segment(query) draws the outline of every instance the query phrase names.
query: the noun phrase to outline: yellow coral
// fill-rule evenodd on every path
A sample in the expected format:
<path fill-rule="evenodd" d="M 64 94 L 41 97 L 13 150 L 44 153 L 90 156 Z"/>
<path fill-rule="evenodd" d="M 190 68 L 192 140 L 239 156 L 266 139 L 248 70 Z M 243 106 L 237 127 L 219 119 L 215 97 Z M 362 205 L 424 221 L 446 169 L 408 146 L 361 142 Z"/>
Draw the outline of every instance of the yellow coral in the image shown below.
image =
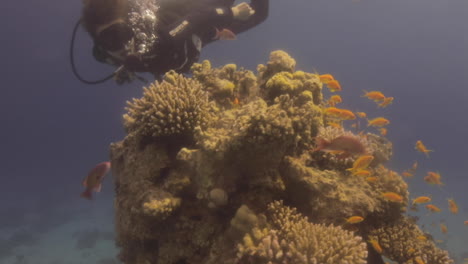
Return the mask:
<path fill-rule="evenodd" d="M 304 264 L 313 263 L 336 264 L 365 264 L 367 256 L 367 248 L 361 237 L 353 235 L 353 233 L 332 225 L 314 224 L 309 222 L 307 218 L 301 215 L 293 208 L 286 207 L 280 202 L 274 202 L 267 206 L 272 215 L 273 229 L 269 230 L 256 228 L 249 234 L 244 237 L 243 244 L 238 245 L 238 253 L 239 263 L 243 263 L 249 256 L 256 257 L 255 263 L 262 263 L 276 264 L 287 263 Z"/>
<path fill-rule="evenodd" d="M 413 263 L 413 260 L 418 257 L 424 259 L 425 263 L 436 264 L 448 264 L 453 263 L 453 260 L 449 258 L 447 251 L 437 248 L 432 240 L 423 239 L 423 240 L 417 238 L 425 235 L 424 234 L 414 221 L 405 217 L 401 217 L 396 221 L 386 223 L 379 228 L 375 229 L 370 232 L 370 237 L 378 239 L 379 243 L 383 250 L 383 255 L 397 262 L 406 264 Z"/>
<path fill-rule="evenodd" d="M 216 82 L 218 90 L 217 88 L 215 95 L 222 97 L 228 97 L 232 96 L 235 88 L 235 84 L 227 80 L 220 79 Z"/>
<path fill-rule="evenodd" d="M 266 86 L 267 88 L 275 91 L 279 93 L 287 93 L 292 92 L 299 88 L 301 84 L 301 82 L 293 79 L 293 75 L 291 73 L 287 72 L 281 72 L 276 74 L 271 78 L 267 81 Z"/>
<path fill-rule="evenodd" d="M 267 64 L 269 68 L 274 68 L 278 71 L 286 71 L 293 72 L 296 65 L 296 62 L 289 54 L 284 51 L 280 50 L 275 51 L 271 52 L 268 64 Z"/>
<path fill-rule="evenodd" d="M 148 215 L 155 216 L 166 216 L 170 214 L 173 210 L 179 206 L 180 206 L 181 200 L 180 198 L 166 198 L 162 199 L 151 199 L 150 201 L 143 203 L 143 212 Z"/>
<path fill-rule="evenodd" d="M 127 112 L 124 116 L 124 124 L 128 132 L 135 132 L 143 136 L 161 137 L 166 136 L 181 135 L 191 137 L 196 126 L 206 127 L 210 116 L 211 116 L 207 93 L 203 90 L 201 84 L 195 80 L 186 78 L 181 75 L 174 72 L 170 72 L 166 74 L 162 83 L 155 82 L 145 89 L 143 97 L 139 99 L 135 99 L 131 102 L 127 102 Z"/>

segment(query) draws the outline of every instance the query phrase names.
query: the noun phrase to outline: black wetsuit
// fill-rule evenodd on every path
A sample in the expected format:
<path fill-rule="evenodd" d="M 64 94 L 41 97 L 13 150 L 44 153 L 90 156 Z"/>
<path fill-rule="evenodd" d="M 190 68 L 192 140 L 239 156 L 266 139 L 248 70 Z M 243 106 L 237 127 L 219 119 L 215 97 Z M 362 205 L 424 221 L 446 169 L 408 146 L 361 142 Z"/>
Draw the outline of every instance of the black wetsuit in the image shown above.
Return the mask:
<path fill-rule="evenodd" d="M 250 6 L 255 10 L 255 14 L 244 21 L 234 19 L 231 8 L 236 0 L 166 0 L 169 4 L 165 5 L 163 0 L 159 11 L 158 20 L 158 31 L 157 29 L 158 40 L 154 46 L 148 54 L 139 55 L 135 54 L 126 54 L 124 60 L 112 58 L 113 64 L 120 65 L 124 65 L 127 70 L 134 72 L 150 72 L 157 76 L 159 76 L 170 70 L 175 70 L 178 72 L 187 72 L 193 63 L 198 61 L 201 48 L 207 44 L 215 40 L 216 29 L 228 29 L 237 34 L 254 27 L 265 20 L 268 16 L 269 0 L 251 0 Z M 99 61 L 104 61 L 104 58 L 95 55 L 95 56 Z M 97 42 L 95 50 L 100 48 Z"/>

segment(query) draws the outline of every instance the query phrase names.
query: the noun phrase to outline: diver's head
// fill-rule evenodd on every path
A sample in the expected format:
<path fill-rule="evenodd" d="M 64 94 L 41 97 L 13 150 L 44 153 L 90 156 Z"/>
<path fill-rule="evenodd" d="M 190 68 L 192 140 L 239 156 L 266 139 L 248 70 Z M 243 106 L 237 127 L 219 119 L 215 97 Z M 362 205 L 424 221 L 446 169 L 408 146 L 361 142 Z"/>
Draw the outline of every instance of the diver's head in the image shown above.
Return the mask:
<path fill-rule="evenodd" d="M 85 28 L 98 44 L 107 50 L 111 51 L 115 51 L 123 48 L 125 44 L 133 35 L 131 28 L 126 23 L 128 20 L 128 15 L 129 9 L 128 0 L 83 0 L 84 5 L 82 17 L 82 21 Z"/>
<path fill-rule="evenodd" d="M 97 27 L 95 34 L 95 42 L 106 50 L 111 51 L 116 51 L 124 49 L 125 45 L 133 36 L 133 31 L 125 21 L 119 19 L 108 24 Z"/>

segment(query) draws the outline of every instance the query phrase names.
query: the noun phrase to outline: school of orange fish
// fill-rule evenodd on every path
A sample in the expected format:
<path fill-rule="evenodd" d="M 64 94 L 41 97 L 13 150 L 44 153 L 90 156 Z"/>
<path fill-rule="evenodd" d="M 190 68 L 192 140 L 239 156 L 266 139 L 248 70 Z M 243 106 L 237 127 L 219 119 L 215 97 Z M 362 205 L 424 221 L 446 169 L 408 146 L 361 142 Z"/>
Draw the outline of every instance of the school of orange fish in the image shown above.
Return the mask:
<path fill-rule="evenodd" d="M 342 103 L 343 101 L 340 95 L 334 94 L 324 103 L 328 106 L 324 110 L 324 114 L 331 120 L 326 124 L 337 128 L 342 128 L 343 122 L 347 120 L 366 119 L 367 121 L 367 127 L 376 127 L 382 136 L 386 136 L 388 132 L 386 126 L 390 124 L 389 120 L 383 117 L 376 117 L 372 119 L 367 119 L 367 114 L 363 112 L 356 112 L 346 109 L 337 108 L 336 105 Z M 360 176 L 370 183 L 378 181 L 378 177 L 372 176 L 372 171 L 368 167 L 374 158 L 372 155 L 362 155 L 355 160 L 351 168 L 347 169 L 351 174 L 351 176 Z M 393 103 L 394 97 L 388 97 L 379 91 L 365 91 L 362 96 L 376 103 L 378 108 L 383 108 L 388 106 Z M 411 205 L 410 209 L 416 211 L 419 204 L 426 204 L 425 207 L 430 213 L 439 213 L 443 209 L 431 203 L 431 196 L 420 196 L 413 199 Z M 330 92 L 334 93 L 342 90 L 340 83 L 330 74 L 321 74 L 319 77 L 321 82 L 327 86 Z M 441 176 L 440 172 L 428 171 L 426 176 L 422 177 L 427 184 L 442 186 Z M 399 203 L 403 202 L 403 197 L 397 193 L 391 192 L 382 192 L 381 197 L 389 201 Z M 426 155 L 429 159 L 429 153 L 433 151 L 428 149 L 421 140 L 417 140 L 415 144 L 415 150 Z M 411 167 L 401 173 L 405 177 L 414 177 L 419 164 L 415 161 Z M 453 198 L 448 198 L 448 210 L 453 214 L 457 214 L 459 210 L 457 204 Z M 347 224 L 356 224 L 366 220 L 361 216 L 351 216 L 345 220 Z M 383 252 L 377 240 L 371 238 L 368 242 L 379 253 Z M 440 229 L 443 234 L 448 233 L 448 227 L 443 223 L 439 223 Z M 421 257 L 417 257 L 413 260 L 419 264 L 425 264 Z M 359 121 L 351 125 L 351 127 L 359 130 Z M 423 240 L 427 240 L 426 236 L 422 235 L 416 239 Z M 386 169 L 381 165 L 382 169 L 386 170 L 393 175 L 394 171 Z M 468 227 L 468 219 L 462 223 Z M 408 249 L 410 251 L 415 249 Z"/>

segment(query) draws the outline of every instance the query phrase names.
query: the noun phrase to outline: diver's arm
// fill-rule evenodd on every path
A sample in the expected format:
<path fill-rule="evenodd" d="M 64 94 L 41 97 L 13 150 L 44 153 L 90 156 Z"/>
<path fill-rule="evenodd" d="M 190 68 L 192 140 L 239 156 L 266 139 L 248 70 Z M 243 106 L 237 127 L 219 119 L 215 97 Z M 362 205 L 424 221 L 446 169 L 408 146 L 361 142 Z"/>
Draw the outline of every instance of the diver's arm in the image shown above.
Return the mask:
<path fill-rule="evenodd" d="M 229 29 L 236 34 L 243 32 L 252 28 L 263 22 L 268 17 L 269 9 L 269 0 L 251 0 L 251 1 L 250 5 L 255 12 L 250 18 L 245 21 L 239 20 L 234 20 L 230 26 L 227 28 Z"/>

